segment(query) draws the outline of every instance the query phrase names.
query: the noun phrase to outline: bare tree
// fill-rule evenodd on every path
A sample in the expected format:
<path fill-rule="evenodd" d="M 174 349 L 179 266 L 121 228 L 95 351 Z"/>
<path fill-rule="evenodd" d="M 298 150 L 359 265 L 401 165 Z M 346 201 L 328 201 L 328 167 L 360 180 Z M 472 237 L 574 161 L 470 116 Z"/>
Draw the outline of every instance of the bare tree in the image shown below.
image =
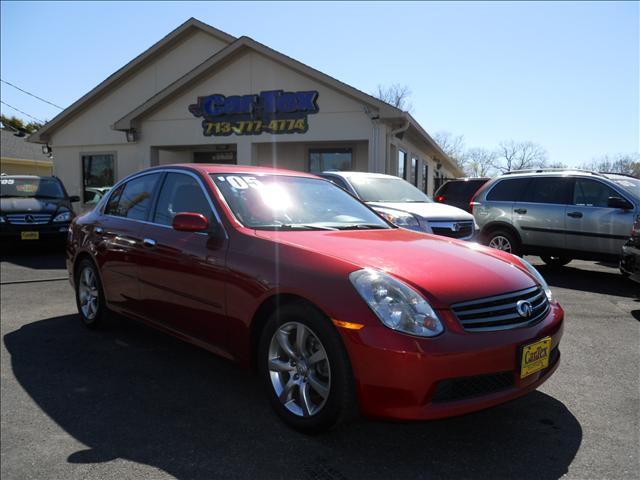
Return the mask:
<path fill-rule="evenodd" d="M 590 162 L 582 164 L 580 168 L 600 172 L 620 173 L 634 176 L 640 179 L 640 154 L 636 153 L 629 154 L 618 154 L 613 156 L 605 155 L 594 159 Z"/>
<path fill-rule="evenodd" d="M 490 150 L 483 148 L 472 148 L 465 154 L 466 161 L 464 170 L 466 175 L 472 177 L 485 177 L 492 176 L 496 173 L 494 165 L 498 154 L 495 150 Z"/>
<path fill-rule="evenodd" d="M 560 161 L 555 161 L 557 162 L 552 162 L 545 166 L 549 167 L 548 168 L 567 169 L 568 167 L 568 165 Z"/>
<path fill-rule="evenodd" d="M 412 112 L 413 107 L 409 99 L 412 93 L 411 89 L 406 85 L 401 85 L 396 83 L 386 87 L 382 85 L 378 85 L 377 90 L 372 95 L 381 100 L 392 105 L 393 106 L 407 112 Z"/>
<path fill-rule="evenodd" d="M 547 153 L 543 147 L 533 142 L 528 141 L 520 142 L 510 140 L 499 143 L 497 158 L 493 165 L 497 169 L 502 172 L 507 172 L 515 170 L 543 167 L 546 165 Z"/>
<path fill-rule="evenodd" d="M 461 135 L 456 136 L 446 131 L 439 131 L 434 134 L 434 140 L 447 155 L 451 159 L 457 164 L 460 169 L 465 170 L 467 161 L 466 156 L 466 149 L 463 136 Z"/>

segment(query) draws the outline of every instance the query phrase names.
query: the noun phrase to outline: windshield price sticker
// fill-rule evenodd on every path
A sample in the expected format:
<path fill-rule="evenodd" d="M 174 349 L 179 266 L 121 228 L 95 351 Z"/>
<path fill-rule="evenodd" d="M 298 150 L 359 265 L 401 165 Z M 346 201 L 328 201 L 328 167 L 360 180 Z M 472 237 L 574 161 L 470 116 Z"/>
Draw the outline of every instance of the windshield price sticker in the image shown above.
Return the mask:
<path fill-rule="evenodd" d="M 264 184 L 259 180 L 254 177 L 250 176 L 218 176 L 218 180 L 222 182 L 227 181 L 232 188 L 239 190 L 245 190 L 249 188 L 260 189 L 264 187 Z"/>
<path fill-rule="evenodd" d="M 208 136 L 251 135 L 259 135 L 263 133 L 276 134 L 282 134 L 305 133 L 309 128 L 308 115 L 318 113 L 319 109 L 317 103 L 318 91 L 310 91 L 286 92 L 281 90 L 264 91 L 259 94 L 227 96 L 219 94 L 198 97 L 197 103 L 189 105 L 188 109 L 195 117 L 202 118 L 203 135 Z"/>

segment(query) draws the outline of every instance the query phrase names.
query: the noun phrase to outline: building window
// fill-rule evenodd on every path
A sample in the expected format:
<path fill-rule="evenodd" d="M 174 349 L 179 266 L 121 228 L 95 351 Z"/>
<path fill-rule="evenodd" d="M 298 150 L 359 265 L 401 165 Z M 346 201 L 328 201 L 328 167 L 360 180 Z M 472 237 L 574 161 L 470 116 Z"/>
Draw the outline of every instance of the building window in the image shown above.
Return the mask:
<path fill-rule="evenodd" d="M 89 155 L 82 155 L 83 195 L 83 202 L 87 203 L 91 201 L 95 198 L 97 192 L 102 192 L 107 188 L 112 186 L 115 182 L 115 154 L 91 154 Z"/>
<path fill-rule="evenodd" d="M 409 182 L 413 184 L 415 186 L 417 186 L 418 182 L 418 164 L 419 160 L 416 156 L 412 156 L 411 159 L 411 165 L 409 175 L 410 175 Z"/>
<path fill-rule="evenodd" d="M 398 154 L 398 177 L 399 177 L 404 179 L 406 174 L 407 154 L 405 151 L 399 149 Z"/>
<path fill-rule="evenodd" d="M 422 191 L 427 194 L 428 194 L 428 164 L 426 160 L 424 160 L 422 166 Z"/>
<path fill-rule="evenodd" d="M 347 171 L 352 170 L 353 160 L 352 149 L 348 148 L 344 148 L 340 149 L 309 149 L 309 169 L 311 173 L 319 173 L 323 171 L 337 170 L 342 171 Z"/>

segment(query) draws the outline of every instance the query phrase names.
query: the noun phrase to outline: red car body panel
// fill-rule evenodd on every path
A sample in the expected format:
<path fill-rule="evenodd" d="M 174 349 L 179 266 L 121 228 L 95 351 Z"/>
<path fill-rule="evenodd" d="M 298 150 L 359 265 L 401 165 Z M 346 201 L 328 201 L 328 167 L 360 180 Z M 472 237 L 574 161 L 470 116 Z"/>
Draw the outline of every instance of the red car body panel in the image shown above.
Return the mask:
<path fill-rule="evenodd" d="M 364 324 L 361 330 L 338 329 L 348 352 L 357 386 L 360 407 L 363 414 L 405 419 L 441 418 L 485 408 L 523 395 L 545 381 L 559 365 L 559 357 L 548 369 L 519 380 L 519 348 L 549 335 L 554 349 L 560 343 L 564 312 L 555 301 L 545 319 L 532 327 L 477 333 L 466 333 L 450 309 L 451 304 L 520 290 L 536 285 L 535 279 L 515 257 L 486 247 L 401 229 L 332 231 L 258 231 L 243 227 L 233 215 L 208 174 L 246 172 L 314 177 L 303 173 L 255 167 L 199 165 L 162 166 L 196 173 L 209 190 L 225 233 L 214 238 L 206 234 L 177 231 L 169 227 L 108 216 L 100 213 L 107 197 L 93 211 L 73 221 L 67 263 L 72 283 L 74 267 L 80 256 L 89 255 L 98 265 L 109 308 L 147 323 L 248 366 L 252 360 L 252 324 L 261 306 L 277 295 L 291 295 L 307 300 L 331 319 Z M 350 283 L 348 274 L 361 268 L 374 268 L 384 271 L 416 287 L 435 308 L 444 325 L 444 333 L 434 338 L 413 337 L 385 327 Z M 513 372 L 513 386 L 493 394 L 436 404 L 430 400 L 440 380 L 494 373 Z M 155 240 L 154 248 L 145 247 L 145 237 Z"/>

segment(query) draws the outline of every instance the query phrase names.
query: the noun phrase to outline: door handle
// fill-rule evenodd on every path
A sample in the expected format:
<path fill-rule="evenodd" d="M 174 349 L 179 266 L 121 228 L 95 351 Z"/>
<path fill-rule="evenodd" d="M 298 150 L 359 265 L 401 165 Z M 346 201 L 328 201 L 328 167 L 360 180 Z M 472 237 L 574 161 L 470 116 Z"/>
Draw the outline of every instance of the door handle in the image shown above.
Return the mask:
<path fill-rule="evenodd" d="M 514 209 L 514 212 L 520 214 L 525 214 L 527 213 L 527 209 L 523 208 L 518 208 Z"/>
<path fill-rule="evenodd" d="M 143 241 L 144 246 L 149 247 L 153 247 L 156 245 L 156 241 L 152 239 L 148 238 L 144 238 Z"/>
<path fill-rule="evenodd" d="M 584 215 L 580 212 L 570 212 L 567 214 L 569 217 L 576 218 L 582 218 L 583 216 Z"/>

